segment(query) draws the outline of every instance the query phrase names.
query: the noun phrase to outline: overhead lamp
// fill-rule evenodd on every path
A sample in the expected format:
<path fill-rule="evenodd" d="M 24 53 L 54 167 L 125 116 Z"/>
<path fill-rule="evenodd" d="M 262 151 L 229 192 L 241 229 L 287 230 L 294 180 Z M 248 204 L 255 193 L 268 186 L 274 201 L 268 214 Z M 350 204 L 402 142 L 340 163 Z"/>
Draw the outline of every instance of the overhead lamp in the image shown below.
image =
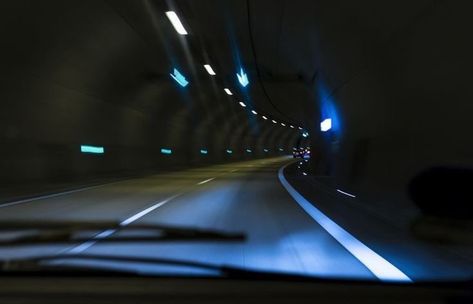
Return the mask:
<path fill-rule="evenodd" d="M 176 13 L 173 11 L 169 11 L 165 13 L 168 18 L 175 29 L 180 35 L 186 35 L 188 34 L 180 20 Z"/>
<path fill-rule="evenodd" d="M 212 68 L 209 64 L 205 64 L 204 67 L 209 74 L 212 75 L 216 75 L 216 74 Z"/>

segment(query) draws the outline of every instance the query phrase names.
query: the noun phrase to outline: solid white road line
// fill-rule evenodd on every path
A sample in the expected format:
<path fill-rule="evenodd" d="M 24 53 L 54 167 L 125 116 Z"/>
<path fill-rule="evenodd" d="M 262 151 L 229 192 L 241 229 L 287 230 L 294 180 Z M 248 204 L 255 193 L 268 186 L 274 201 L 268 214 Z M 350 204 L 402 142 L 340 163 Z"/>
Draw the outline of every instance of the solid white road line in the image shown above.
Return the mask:
<path fill-rule="evenodd" d="M 305 198 L 296 190 L 291 186 L 284 176 L 283 172 L 287 165 L 285 165 L 279 169 L 278 176 L 281 183 L 288 192 L 293 198 L 308 214 L 346 249 L 375 275 L 379 279 L 385 281 L 408 282 L 413 282 L 410 278 L 400 270 L 393 265 L 368 247 L 345 230 L 324 214 Z"/>
<path fill-rule="evenodd" d="M 98 185 L 81 188 L 68 191 L 60 192 L 47 195 L 39 196 L 21 200 L 3 204 L 0 204 L 0 208 L 7 207 L 24 203 L 34 202 L 33 201 L 51 198 L 66 195 L 84 191 L 109 185 L 119 182 L 112 182 L 110 183 L 102 184 Z"/>
<path fill-rule="evenodd" d="M 211 181 L 215 179 L 215 178 L 216 177 L 212 178 L 202 181 L 198 183 L 197 184 L 197 185 L 201 185 Z"/>
<path fill-rule="evenodd" d="M 103 231 L 96 235 L 89 241 L 83 243 L 66 251 L 69 253 L 77 254 L 82 252 L 94 245 L 98 240 L 103 239 L 111 235 L 117 231 L 116 229 L 109 229 L 104 231 Z M 123 227 L 128 225 L 133 222 L 134 222 L 147 214 L 160 207 L 167 203 L 173 199 L 181 195 L 182 194 L 177 194 L 172 196 L 145 209 L 122 221 L 119 225 Z"/>

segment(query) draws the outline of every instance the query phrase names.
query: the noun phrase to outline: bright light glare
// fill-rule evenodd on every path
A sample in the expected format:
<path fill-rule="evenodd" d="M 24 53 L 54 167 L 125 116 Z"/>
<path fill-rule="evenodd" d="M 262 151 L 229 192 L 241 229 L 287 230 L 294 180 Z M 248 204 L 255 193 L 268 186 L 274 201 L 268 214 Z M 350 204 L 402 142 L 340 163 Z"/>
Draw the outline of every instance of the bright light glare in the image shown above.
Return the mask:
<path fill-rule="evenodd" d="M 294 128 L 294 126 L 292 125 L 290 125 L 290 128 Z"/>
<path fill-rule="evenodd" d="M 286 125 L 287 124 L 281 123 L 281 125 L 285 127 Z"/>
<path fill-rule="evenodd" d="M 229 154 L 232 154 L 233 153 L 232 150 L 228 149 L 225 151 Z"/>
<path fill-rule="evenodd" d="M 269 119 L 267 117 L 263 115 L 262 118 L 265 120 Z"/>
<path fill-rule="evenodd" d="M 216 74 L 212 68 L 209 64 L 205 64 L 204 67 L 209 74 L 212 75 L 216 75 Z"/>
<path fill-rule="evenodd" d="M 299 130 L 302 130 L 302 127 L 298 127 Z"/>
<path fill-rule="evenodd" d="M 246 107 L 246 104 L 242 102 L 239 102 L 239 103 L 242 107 Z"/>
<path fill-rule="evenodd" d="M 264 149 L 264 152 L 268 152 L 269 150 L 268 149 Z"/>
<path fill-rule="evenodd" d="M 307 176 L 307 173 L 305 172 L 302 173 L 304 174 L 302 175 Z"/>
<path fill-rule="evenodd" d="M 205 155 L 209 153 L 207 152 L 209 151 L 202 149 L 201 148 L 200 153 Z"/>
<path fill-rule="evenodd" d="M 246 149 L 246 152 L 251 153 L 253 151 L 250 149 Z"/>
<path fill-rule="evenodd" d="M 279 148 L 279 151 L 284 151 L 284 149 L 283 148 Z"/>
<path fill-rule="evenodd" d="M 180 20 L 177 15 L 174 11 L 169 11 L 165 13 L 167 14 L 166 15 L 170 21 L 177 32 L 181 35 L 186 35 L 188 34 Z"/>
<path fill-rule="evenodd" d="M 257 112 L 254 110 L 251 111 L 251 112 L 256 115 L 257 115 Z"/>
<path fill-rule="evenodd" d="M 86 153 L 103 154 L 104 152 L 104 148 L 99 146 L 93 146 L 85 145 L 81 145 L 80 148 L 82 153 Z"/>
<path fill-rule="evenodd" d="M 308 132 L 303 132 L 302 135 L 305 139 L 306 138 L 309 136 Z"/>
<path fill-rule="evenodd" d="M 226 94 L 231 95 L 233 95 L 231 91 L 227 88 L 224 88 L 224 92 L 225 90 Z"/>
<path fill-rule="evenodd" d="M 328 118 L 324 120 L 320 123 L 320 128 L 322 132 L 325 132 L 331 129 L 332 127 L 332 120 L 329 118 Z"/>
<path fill-rule="evenodd" d="M 272 120 L 272 121 L 275 125 L 277 122 L 278 121 Z"/>

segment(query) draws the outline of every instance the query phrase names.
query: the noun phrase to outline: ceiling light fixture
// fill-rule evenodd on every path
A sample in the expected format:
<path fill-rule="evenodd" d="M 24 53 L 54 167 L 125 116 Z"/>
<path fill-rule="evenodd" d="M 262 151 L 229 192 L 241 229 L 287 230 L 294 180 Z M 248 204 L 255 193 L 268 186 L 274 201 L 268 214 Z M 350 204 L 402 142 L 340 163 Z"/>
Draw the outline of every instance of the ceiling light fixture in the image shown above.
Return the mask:
<path fill-rule="evenodd" d="M 177 15 L 174 11 L 170 11 L 166 12 L 166 15 L 177 32 L 181 35 L 186 35 L 188 34 L 180 20 Z"/>

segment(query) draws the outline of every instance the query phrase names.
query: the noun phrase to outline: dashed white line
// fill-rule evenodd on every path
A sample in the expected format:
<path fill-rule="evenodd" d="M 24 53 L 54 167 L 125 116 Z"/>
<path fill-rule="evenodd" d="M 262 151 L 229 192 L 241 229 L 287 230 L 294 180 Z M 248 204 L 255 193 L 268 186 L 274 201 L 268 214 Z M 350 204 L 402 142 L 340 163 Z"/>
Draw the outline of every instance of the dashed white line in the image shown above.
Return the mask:
<path fill-rule="evenodd" d="M 212 178 L 202 181 L 198 183 L 197 184 L 197 185 L 201 185 L 211 181 L 215 179 L 215 178 L 216 177 Z"/>
<path fill-rule="evenodd" d="M 111 235 L 117 231 L 116 229 L 109 229 L 104 231 L 103 231 L 96 235 L 89 241 L 83 243 L 66 251 L 69 253 L 77 254 L 82 252 L 94 245 L 98 241 L 107 237 Z M 120 226 L 124 227 L 137 220 L 156 209 L 162 206 L 170 201 L 175 198 L 182 194 L 177 194 L 153 205 L 120 222 Z"/>
<path fill-rule="evenodd" d="M 345 192 L 339 189 L 337 189 L 337 193 L 338 192 L 347 196 L 354 198 L 356 198 L 356 196 L 352 194 Z"/>

